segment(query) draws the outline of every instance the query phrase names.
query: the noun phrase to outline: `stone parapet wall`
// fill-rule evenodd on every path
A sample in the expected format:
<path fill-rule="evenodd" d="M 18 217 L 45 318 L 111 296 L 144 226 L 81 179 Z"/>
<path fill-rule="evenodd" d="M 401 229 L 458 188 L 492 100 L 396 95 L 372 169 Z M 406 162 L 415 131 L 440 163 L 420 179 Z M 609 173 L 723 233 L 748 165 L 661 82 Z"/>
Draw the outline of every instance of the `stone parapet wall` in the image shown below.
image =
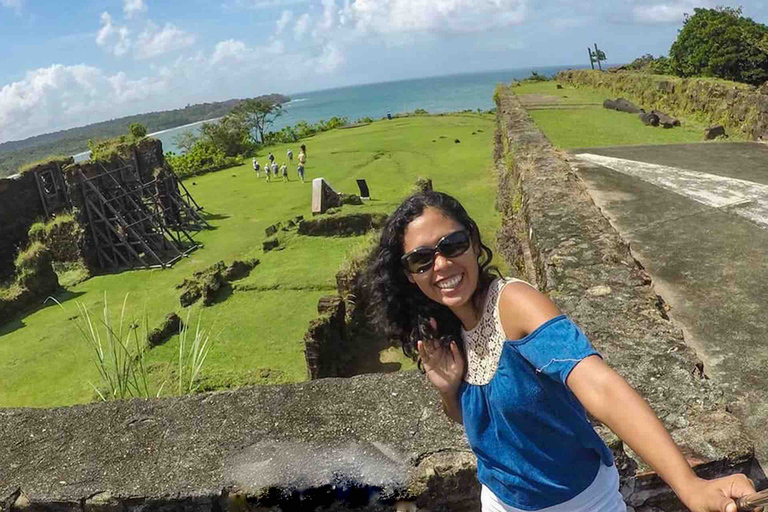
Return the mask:
<path fill-rule="evenodd" d="M 441 413 L 437 393 L 418 372 L 359 376 L 347 379 L 324 379 L 289 385 L 260 387 L 158 400 L 136 399 L 52 409 L 0 409 L 0 510 L 37 510 L 74 511 L 187 510 L 214 512 L 326 510 L 391 511 L 399 501 L 401 510 L 478 511 L 479 487 L 475 475 L 475 462 L 460 428 Z"/>
<path fill-rule="evenodd" d="M 720 124 L 725 127 L 727 133 L 740 135 L 751 140 L 768 140 L 768 84 L 758 88 L 748 85 L 707 78 L 691 78 L 685 79 L 676 77 L 623 71 L 613 72 L 604 72 L 589 70 L 569 70 L 558 73 L 557 80 L 562 83 L 604 89 L 616 96 L 622 96 L 632 101 L 647 111 L 658 109 L 679 117 L 692 116 L 712 125 Z"/>
<path fill-rule="evenodd" d="M 514 216 L 525 258 L 519 256 L 515 264 L 581 326 L 608 363 L 627 379 L 647 400 L 698 472 L 710 476 L 739 471 L 755 471 L 753 447 L 740 421 L 727 411 L 728 403 L 723 391 L 702 373 L 703 366 L 685 342 L 682 330 L 666 318 L 648 275 L 633 258 L 628 247 L 594 204 L 580 178 L 572 171 L 563 154 L 554 149 L 530 118 L 520 102 L 510 89 L 504 87 L 497 95 L 497 112 L 500 134 L 497 143 L 497 169 L 509 190 L 500 190 L 500 196 L 514 199 L 499 202 L 507 205 L 506 216 Z M 643 462 L 605 428 L 598 425 L 598 430 L 618 457 L 626 500 L 637 510 L 684 510 Z"/>

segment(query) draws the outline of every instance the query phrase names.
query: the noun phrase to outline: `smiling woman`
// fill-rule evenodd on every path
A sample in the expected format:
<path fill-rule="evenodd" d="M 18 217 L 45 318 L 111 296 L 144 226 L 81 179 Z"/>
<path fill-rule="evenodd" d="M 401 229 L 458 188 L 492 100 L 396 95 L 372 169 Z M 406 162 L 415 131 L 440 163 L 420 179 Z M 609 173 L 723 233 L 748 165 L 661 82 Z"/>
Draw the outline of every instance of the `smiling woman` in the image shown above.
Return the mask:
<path fill-rule="evenodd" d="M 488 267 L 492 254 L 482 243 L 477 226 L 456 198 L 432 190 L 411 195 L 396 209 L 385 226 L 368 271 L 378 328 L 400 339 L 406 354 L 418 359 L 419 366 L 439 393 L 445 415 L 464 426 L 469 444 L 477 458 L 483 512 L 517 512 L 546 509 L 551 512 L 623 512 L 627 509 L 619 490 L 619 476 L 612 453 L 589 423 L 587 413 L 611 429 L 666 481 L 690 510 L 736 512 L 734 500 L 755 490 L 743 474 L 709 481 L 698 478 L 649 406 L 617 373 L 607 366 L 581 330 L 544 295 L 524 281 L 495 278 Z"/>

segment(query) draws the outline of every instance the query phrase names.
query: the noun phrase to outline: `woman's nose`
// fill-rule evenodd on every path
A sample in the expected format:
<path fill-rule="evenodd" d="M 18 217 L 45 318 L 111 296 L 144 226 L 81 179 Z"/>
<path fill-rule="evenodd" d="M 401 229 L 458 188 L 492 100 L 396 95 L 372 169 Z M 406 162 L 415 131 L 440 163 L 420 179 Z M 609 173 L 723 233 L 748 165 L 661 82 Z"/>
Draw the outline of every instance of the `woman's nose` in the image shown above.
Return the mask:
<path fill-rule="evenodd" d="M 435 260 L 433 266 L 433 270 L 438 271 L 447 266 L 448 264 L 449 259 L 447 258 L 442 254 L 438 252 L 435 256 Z"/>

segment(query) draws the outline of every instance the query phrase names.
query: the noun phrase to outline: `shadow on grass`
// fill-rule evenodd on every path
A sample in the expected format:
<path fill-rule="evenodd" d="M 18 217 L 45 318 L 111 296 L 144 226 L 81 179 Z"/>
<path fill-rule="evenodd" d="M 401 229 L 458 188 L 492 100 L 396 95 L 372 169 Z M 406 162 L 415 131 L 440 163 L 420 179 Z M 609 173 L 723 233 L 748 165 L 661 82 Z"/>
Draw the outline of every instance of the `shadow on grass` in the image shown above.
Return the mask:
<path fill-rule="evenodd" d="M 233 291 L 232 286 L 228 283 L 224 283 L 218 291 L 217 291 L 213 301 L 212 300 L 211 306 L 221 303 L 225 301 L 232 295 Z"/>
<path fill-rule="evenodd" d="M 25 327 L 25 325 L 21 318 L 16 318 L 1 326 L 0 327 L 0 338 L 5 335 L 13 332 L 21 328 Z"/>
<path fill-rule="evenodd" d="M 218 213 L 213 213 L 205 211 L 200 211 L 199 213 L 204 220 L 208 221 L 221 220 L 225 220 L 230 218 L 232 216 Z"/>
<path fill-rule="evenodd" d="M 66 302 L 85 294 L 85 292 L 73 292 L 64 288 L 60 288 L 55 294 L 44 299 L 41 298 L 34 301 L 34 303 L 21 310 L 14 319 L 0 327 L 0 337 L 15 331 L 26 326 L 23 319 L 43 309 L 53 306 L 57 306 L 56 301 L 63 305 Z M 50 298 L 55 298 L 55 301 Z"/>

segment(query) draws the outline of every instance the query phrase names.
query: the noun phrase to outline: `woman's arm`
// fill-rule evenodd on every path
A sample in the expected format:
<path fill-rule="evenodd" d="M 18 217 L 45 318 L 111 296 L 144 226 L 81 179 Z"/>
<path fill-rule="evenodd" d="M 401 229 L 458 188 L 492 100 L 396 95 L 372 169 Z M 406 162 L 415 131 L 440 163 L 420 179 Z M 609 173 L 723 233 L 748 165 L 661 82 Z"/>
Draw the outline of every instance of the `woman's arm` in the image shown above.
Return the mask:
<path fill-rule="evenodd" d="M 590 414 L 607 426 L 625 442 L 666 481 L 685 505 L 694 512 L 714 511 L 737 512 L 733 499 L 755 491 L 751 483 L 744 475 L 735 475 L 713 480 L 705 480 L 697 477 L 660 421 L 644 400 L 628 383 L 597 356 L 591 356 L 578 363 L 569 376 L 566 384 Z"/>
<path fill-rule="evenodd" d="M 754 492 L 754 487 L 744 475 L 736 475 L 714 480 L 705 480 L 697 477 L 660 421 L 644 400 L 628 383 L 597 356 L 590 356 L 578 363 L 568 376 L 566 384 L 590 414 L 610 428 L 666 481 L 688 508 L 695 512 L 715 511 L 737 512 L 733 499 Z M 545 296 L 525 283 L 509 283 L 503 291 L 499 303 L 501 321 L 507 339 L 519 339 L 529 334 L 545 322 L 559 315 L 561 311 Z"/>

